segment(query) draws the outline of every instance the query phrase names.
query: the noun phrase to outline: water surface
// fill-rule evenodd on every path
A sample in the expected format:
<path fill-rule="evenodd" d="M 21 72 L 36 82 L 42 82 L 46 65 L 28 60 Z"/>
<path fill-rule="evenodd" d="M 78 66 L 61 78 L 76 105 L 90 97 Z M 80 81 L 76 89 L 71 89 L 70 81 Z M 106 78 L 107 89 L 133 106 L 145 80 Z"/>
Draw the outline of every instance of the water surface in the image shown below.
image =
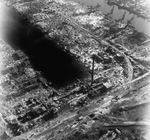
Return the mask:
<path fill-rule="evenodd" d="M 142 18 L 137 17 L 136 15 L 132 14 L 127 11 L 125 17 L 124 21 L 126 24 L 127 20 L 132 19 L 130 18 L 134 16 L 134 21 L 133 19 L 132 24 L 138 31 L 143 32 L 147 35 L 150 36 L 150 22 L 147 21 L 142 19 Z M 72 1 L 80 3 L 86 5 L 97 6 L 95 5 L 100 4 L 101 6 L 100 10 L 101 10 L 103 14 L 111 13 L 110 12 L 113 6 L 109 6 L 106 1 L 107 0 L 72 0 Z M 119 7 L 115 6 L 113 13 L 113 18 L 114 20 L 117 19 L 121 18 L 125 11 L 126 10 L 120 9 L 117 8 Z"/>

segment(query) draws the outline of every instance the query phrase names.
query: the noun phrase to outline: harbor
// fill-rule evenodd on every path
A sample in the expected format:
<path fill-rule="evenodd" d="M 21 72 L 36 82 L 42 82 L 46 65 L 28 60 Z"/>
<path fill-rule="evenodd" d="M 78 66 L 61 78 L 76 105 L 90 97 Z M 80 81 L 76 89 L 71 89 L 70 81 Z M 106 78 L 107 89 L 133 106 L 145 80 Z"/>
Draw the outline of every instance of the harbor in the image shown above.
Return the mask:
<path fill-rule="evenodd" d="M 79 0 L 73 0 L 74 2 L 78 2 L 78 3 L 86 5 L 96 7 L 94 6 L 100 5 L 100 10 L 103 14 L 107 14 L 111 12 L 111 10 L 113 7 L 114 6 L 114 9 L 112 14 L 113 20 L 116 20 L 121 19 L 125 11 L 126 13 L 126 14 L 123 20 L 124 23 L 128 22 L 126 21 L 132 18 L 133 16 L 134 18 L 132 22 L 132 24 L 138 31 L 142 32 L 147 35 L 150 36 L 150 22 L 143 18 L 135 14 L 134 14 L 128 10 L 128 11 L 120 7 L 120 8 L 116 5 L 111 4 L 113 5 L 110 6 L 106 0 L 82 0 L 82 2 Z"/>

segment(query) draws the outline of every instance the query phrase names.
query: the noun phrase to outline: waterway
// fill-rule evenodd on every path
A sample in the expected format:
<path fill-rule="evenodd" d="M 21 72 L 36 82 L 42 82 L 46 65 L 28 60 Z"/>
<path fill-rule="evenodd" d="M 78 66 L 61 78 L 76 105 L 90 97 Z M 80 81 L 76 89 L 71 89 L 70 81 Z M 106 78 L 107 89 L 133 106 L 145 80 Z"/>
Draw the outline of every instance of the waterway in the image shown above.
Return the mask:
<path fill-rule="evenodd" d="M 150 36 L 150 22 L 147 21 L 141 18 L 140 18 L 133 14 L 127 11 L 125 16 L 124 21 L 126 24 L 127 20 L 132 19 L 130 18 L 134 16 L 134 21 L 133 19 L 132 24 L 138 31 L 142 32 L 147 35 Z M 107 0 L 73 0 L 71 1 L 77 2 L 81 4 L 93 6 L 97 6 L 95 5 L 100 4 L 101 6 L 101 8 L 100 9 L 103 14 L 105 14 L 110 13 L 110 12 L 113 7 L 114 6 L 109 6 L 106 1 Z M 120 19 L 124 13 L 126 11 L 122 9 L 119 9 L 116 5 L 115 7 L 112 15 L 114 20 L 116 19 Z"/>

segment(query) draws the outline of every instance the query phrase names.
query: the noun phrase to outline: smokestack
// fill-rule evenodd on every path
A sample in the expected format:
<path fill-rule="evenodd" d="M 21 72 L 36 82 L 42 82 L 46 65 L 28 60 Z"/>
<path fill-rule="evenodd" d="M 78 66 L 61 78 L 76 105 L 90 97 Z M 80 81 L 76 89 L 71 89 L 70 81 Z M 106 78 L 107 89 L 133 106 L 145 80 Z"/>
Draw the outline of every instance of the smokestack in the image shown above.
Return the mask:
<path fill-rule="evenodd" d="M 92 55 L 92 61 L 93 59 L 92 64 L 92 73 L 91 82 L 91 86 L 93 84 L 94 78 L 94 60 L 95 54 Z"/>

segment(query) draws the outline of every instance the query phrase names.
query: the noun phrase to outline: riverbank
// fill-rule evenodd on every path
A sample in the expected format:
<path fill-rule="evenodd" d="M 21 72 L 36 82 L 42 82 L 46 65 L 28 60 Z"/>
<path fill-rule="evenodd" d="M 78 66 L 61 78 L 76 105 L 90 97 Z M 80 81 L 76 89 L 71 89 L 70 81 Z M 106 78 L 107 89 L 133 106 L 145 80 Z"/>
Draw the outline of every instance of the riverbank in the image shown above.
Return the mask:
<path fill-rule="evenodd" d="M 134 14 L 127 11 L 125 9 L 121 9 L 116 6 L 115 7 L 113 11 L 113 14 L 112 15 L 114 20 L 122 18 L 123 15 L 125 11 L 126 11 L 126 14 L 124 20 L 125 24 L 129 19 L 131 19 L 133 16 L 134 18 L 132 22 L 131 21 L 132 25 L 133 26 L 139 31 L 142 32 L 147 35 L 150 36 L 150 23 L 147 21 L 139 17 L 136 16 L 138 15 L 134 15 Z M 101 5 L 101 8 L 100 9 L 103 14 L 105 14 L 110 13 L 110 12 L 113 7 L 114 6 L 109 6 L 106 1 L 107 0 L 82 0 L 82 2 L 79 0 L 73 0 L 71 1 L 77 2 L 81 4 L 92 6 L 96 6 L 97 4 Z"/>

